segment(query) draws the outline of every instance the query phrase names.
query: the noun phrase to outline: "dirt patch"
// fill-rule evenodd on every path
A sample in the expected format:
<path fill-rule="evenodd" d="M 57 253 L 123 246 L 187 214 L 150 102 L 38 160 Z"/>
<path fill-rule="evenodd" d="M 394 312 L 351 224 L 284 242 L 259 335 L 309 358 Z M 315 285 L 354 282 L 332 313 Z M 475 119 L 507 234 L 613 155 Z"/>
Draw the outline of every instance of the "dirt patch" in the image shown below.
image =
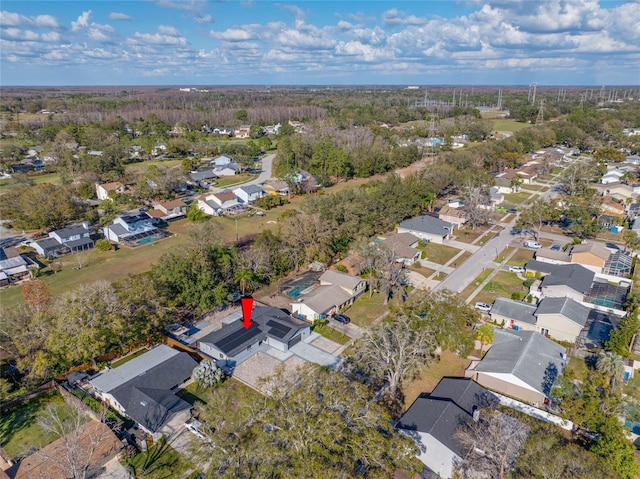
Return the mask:
<path fill-rule="evenodd" d="M 437 158 L 427 157 L 412 164 L 406 167 L 394 170 L 395 172 L 400 178 L 404 178 L 412 174 L 425 169 L 430 165 L 434 163 Z"/>

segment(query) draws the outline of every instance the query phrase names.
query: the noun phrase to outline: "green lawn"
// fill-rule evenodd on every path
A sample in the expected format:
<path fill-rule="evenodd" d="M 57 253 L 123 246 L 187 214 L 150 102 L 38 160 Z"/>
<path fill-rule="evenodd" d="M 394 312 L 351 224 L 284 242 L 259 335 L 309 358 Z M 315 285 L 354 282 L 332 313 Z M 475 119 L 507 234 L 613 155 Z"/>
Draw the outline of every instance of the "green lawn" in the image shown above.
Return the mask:
<path fill-rule="evenodd" d="M 486 269 L 477 276 L 474 281 L 473 281 L 459 294 L 463 299 L 467 299 L 475 290 L 493 271 L 493 269 Z"/>
<path fill-rule="evenodd" d="M 432 269 L 422 266 L 420 266 L 418 262 L 413 265 L 409 266 L 409 270 L 415 271 L 419 273 L 427 278 L 432 275 L 435 271 L 436 270 Z"/>
<path fill-rule="evenodd" d="M 521 189 L 531 191 L 531 192 L 542 191 L 549 188 L 542 185 L 531 184 L 521 185 Z"/>
<path fill-rule="evenodd" d="M 178 396 L 193 405 L 197 401 L 207 404 L 206 397 L 207 391 L 212 388 L 202 387 L 198 382 L 194 381 L 178 392 Z"/>
<path fill-rule="evenodd" d="M 312 328 L 314 332 L 316 332 L 330 340 L 342 345 L 347 343 L 351 338 L 339 331 L 329 326 L 325 325 L 326 326 L 315 326 Z"/>
<path fill-rule="evenodd" d="M 534 253 L 535 255 L 535 250 L 522 248 L 518 248 L 514 254 L 507 263 L 509 265 L 520 266 L 524 266 L 529 260 L 533 259 Z M 502 255 L 504 258 L 513 250 L 510 248 L 506 248 Z"/>
<path fill-rule="evenodd" d="M 514 292 L 519 292 L 523 296 L 529 290 L 523 286 L 523 282 L 516 274 L 505 271 L 499 271 L 485 286 L 481 292 L 476 296 L 475 300 L 485 302 L 489 304 L 493 303 L 497 297 L 511 298 L 511 294 Z"/>
<path fill-rule="evenodd" d="M 504 199 L 510 203 L 521 204 L 525 202 L 531 194 L 530 192 L 526 192 L 520 191 L 522 192 L 514 193 L 510 193 L 504 194 Z"/>
<path fill-rule="evenodd" d="M 509 131 L 514 132 L 533 126 L 530 124 L 523 123 L 510 119 L 496 119 L 492 121 L 493 127 L 492 125 L 493 130 L 500 131 Z"/>
<path fill-rule="evenodd" d="M 31 174 L 27 176 L 36 184 L 49 183 L 56 184 L 60 183 L 60 178 L 59 174 L 55 173 L 48 173 L 44 174 Z M 13 179 L 6 179 L 0 181 L 0 193 L 8 191 L 20 187 Z"/>
<path fill-rule="evenodd" d="M 181 165 L 183 159 L 175 159 L 171 160 L 150 160 L 127 164 L 125 167 L 125 171 L 128 173 L 144 173 L 151 165 L 157 166 L 161 166 L 169 168 L 176 166 Z"/>
<path fill-rule="evenodd" d="M 53 434 L 45 432 L 36 423 L 36 419 L 44 412 L 47 405 L 53 403 L 59 404 L 63 408 L 62 411 L 68 414 L 70 410 L 57 391 L 44 394 L 27 401 L 8 411 L 3 410 L 0 419 L 0 443 L 11 459 L 24 455 L 29 447 L 41 448 L 57 439 Z"/>
<path fill-rule="evenodd" d="M 384 305 L 384 296 L 380 293 L 374 293 L 370 299 L 369 294 L 370 293 L 366 292 L 361 296 L 345 311 L 353 323 L 361 327 L 368 327 L 377 318 L 388 311 L 388 307 Z"/>
<path fill-rule="evenodd" d="M 111 363 L 111 368 L 115 368 L 122 365 L 131 360 L 149 351 L 147 350 L 149 349 L 143 348 L 136 351 L 133 353 L 123 357 Z"/>
<path fill-rule="evenodd" d="M 188 471 L 193 468 L 193 464 L 184 456 L 179 453 L 165 442 L 161 441 L 150 448 L 146 451 L 140 453 L 130 460 L 122 460 L 123 464 L 130 469 L 132 476 L 141 479 L 154 479 L 177 478 Z"/>
<path fill-rule="evenodd" d="M 472 229 L 465 227 L 454 231 L 455 239 L 462 242 L 471 244 L 474 241 L 479 237 L 487 231 L 487 227 L 479 227 L 475 229 Z"/>
<path fill-rule="evenodd" d="M 242 174 L 238 174 L 234 176 L 220 178 L 220 179 L 216 180 L 215 186 L 219 188 L 227 187 L 232 186 L 239 185 L 246 182 L 251 180 L 257 177 L 257 175 L 244 173 Z"/>
<path fill-rule="evenodd" d="M 419 246 L 418 249 L 426 252 L 426 260 L 440 264 L 444 265 L 446 263 L 461 251 L 456 248 L 436 243 L 430 242 L 423 246 Z"/>

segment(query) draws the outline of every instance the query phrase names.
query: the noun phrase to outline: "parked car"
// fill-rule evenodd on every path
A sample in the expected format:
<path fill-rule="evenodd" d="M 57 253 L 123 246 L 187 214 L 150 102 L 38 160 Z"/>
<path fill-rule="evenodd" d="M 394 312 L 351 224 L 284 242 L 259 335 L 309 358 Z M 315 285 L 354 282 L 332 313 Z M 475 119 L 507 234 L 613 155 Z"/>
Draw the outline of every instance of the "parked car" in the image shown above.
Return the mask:
<path fill-rule="evenodd" d="M 200 432 L 198 428 L 202 425 L 201 424 L 198 420 L 195 419 L 191 421 L 193 422 L 188 422 L 184 424 L 186 428 L 200 439 L 205 439 L 205 435 L 201 432 Z"/>
<path fill-rule="evenodd" d="M 541 244 L 539 242 L 535 241 L 526 241 L 523 243 L 524 247 L 535 249 L 537 249 L 541 248 Z"/>
<path fill-rule="evenodd" d="M 351 323 L 350 322 L 350 318 L 343 314 L 337 314 L 333 316 L 333 319 L 340 323 L 345 324 Z"/>
<path fill-rule="evenodd" d="M 259 216 L 263 216 L 266 214 L 262 211 L 258 210 L 256 210 L 255 214 Z"/>
<path fill-rule="evenodd" d="M 509 272 L 519 273 L 523 273 L 525 272 L 525 268 L 518 266 L 509 266 L 508 271 L 509 269 Z"/>
<path fill-rule="evenodd" d="M 507 209 L 506 212 L 511 214 L 515 214 L 517 213 L 517 209 L 513 208 L 509 209 Z"/>
<path fill-rule="evenodd" d="M 491 309 L 491 305 L 481 302 L 476 302 L 474 308 L 484 312 L 489 312 Z"/>
<path fill-rule="evenodd" d="M 554 251 L 559 251 L 561 249 L 561 245 L 555 244 L 553 245 L 552 245 L 550 249 Z"/>

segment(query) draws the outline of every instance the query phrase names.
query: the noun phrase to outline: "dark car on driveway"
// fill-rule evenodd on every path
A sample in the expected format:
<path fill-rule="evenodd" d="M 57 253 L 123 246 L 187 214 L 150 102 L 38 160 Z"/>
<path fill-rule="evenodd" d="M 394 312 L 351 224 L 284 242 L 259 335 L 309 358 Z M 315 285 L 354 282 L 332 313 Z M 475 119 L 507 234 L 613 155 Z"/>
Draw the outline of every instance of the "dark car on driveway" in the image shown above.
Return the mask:
<path fill-rule="evenodd" d="M 341 314 L 337 314 L 333 316 L 333 319 L 343 324 L 347 324 L 350 323 L 350 318 L 345 315 Z"/>

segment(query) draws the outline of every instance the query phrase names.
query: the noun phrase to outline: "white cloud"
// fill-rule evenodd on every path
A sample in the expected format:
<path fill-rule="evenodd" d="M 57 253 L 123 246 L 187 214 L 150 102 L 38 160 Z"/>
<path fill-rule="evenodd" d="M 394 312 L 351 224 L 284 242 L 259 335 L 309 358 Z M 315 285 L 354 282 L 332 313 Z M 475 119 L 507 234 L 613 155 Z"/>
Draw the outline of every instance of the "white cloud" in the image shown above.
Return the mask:
<path fill-rule="evenodd" d="M 134 45 L 153 45 L 176 46 L 187 46 L 188 42 L 185 37 L 167 34 L 163 34 L 159 32 L 151 34 L 135 32 L 134 36 L 127 39 L 127 43 Z"/>
<path fill-rule="evenodd" d="M 99 42 L 109 42 L 113 41 L 116 35 L 115 29 L 109 25 L 91 24 L 89 30 L 88 35 L 90 39 Z"/>
<path fill-rule="evenodd" d="M 336 54 L 352 56 L 367 62 L 379 61 L 392 58 L 391 52 L 387 49 L 381 49 L 375 48 L 370 45 L 366 45 L 356 41 L 350 41 L 348 42 L 339 42 L 335 49 Z"/>
<path fill-rule="evenodd" d="M 209 36 L 215 39 L 231 42 L 238 42 L 250 40 L 254 39 L 255 37 L 253 33 L 243 28 L 231 28 L 222 32 L 210 31 Z"/>
<path fill-rule="evenodd" d="M 51 31 L 46 33 L 41 34 L 41 39 L 46 42 L 59 42 L 61 39 L 59 32 Z"/>
<path fill-rule="evenodd" d="M 81 15 L 79 16 L 75 22 L 71 21 L 72 31 L 77 31 L 83 28 L 87 28 L 89 24 L 88 21 L 92 11 L 90 10 L 87 11 L 83 11 Z"/>
<path fill-rule="evenodd" d="M 213 22 L 213 18 L 211 15 L 207 14 L 205 15 L 201 14 L 197 14 L 194 16 L 194 20 L 196 23 L 203 24 L 208 24 Z"/>
<path fill-rule="evenodd" d="M 408 25 L 412 25 L 417 26 L 426 24 L 426 19 L 411 15 L 406 15 L 405 13 L 394 8 L 387 11 L 383 13 L 382 18 L 383 24 L 391 26 Z"/>
<path fill-rule="evenodd" d="M 158 25 L 158 33 L 159 33 L 163 35 L 175 36 L 179 36 L 180 34 L 178 30 L 175 27 L 171 26 L 160 25 L 159 27 Z"/>
<path fill-rule="evenodd" d="M 119 21 L 129 21 L 134 19 L 129 15 L 124 13 L 116 12 L 111 12 L 108 17 L 110 20 Z"/>
<path fill-rule="evenodd" d="M 60 25 L 55 17 L 48 15 L 27 16 L 3 10 L 0 13 L 0 24 L 4 26 L 21 26 L 45 28 L 59 28 Z"/>

